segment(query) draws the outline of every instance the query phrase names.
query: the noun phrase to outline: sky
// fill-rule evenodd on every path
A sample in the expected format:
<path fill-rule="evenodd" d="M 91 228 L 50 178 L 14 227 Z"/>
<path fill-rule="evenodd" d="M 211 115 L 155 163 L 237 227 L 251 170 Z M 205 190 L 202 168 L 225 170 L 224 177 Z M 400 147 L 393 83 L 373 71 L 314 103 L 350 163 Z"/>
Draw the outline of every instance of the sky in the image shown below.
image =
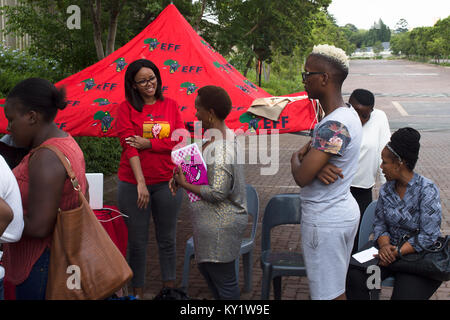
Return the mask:
<path fill-rule="evenodd" d="M 443 19 L 450 15 L 450 0 L 333 0 L 328 8 L 328 12 L 334 16 L 338 25 L 343 26 L 348 23 L 352 23 L 359 29 L 370 29 L 380 18 L 391 30 L 395 29 L 396 24 L 402 17 L 406 20 L 410 29 L 422 26 L 432 26 L 439 18 Z"/>

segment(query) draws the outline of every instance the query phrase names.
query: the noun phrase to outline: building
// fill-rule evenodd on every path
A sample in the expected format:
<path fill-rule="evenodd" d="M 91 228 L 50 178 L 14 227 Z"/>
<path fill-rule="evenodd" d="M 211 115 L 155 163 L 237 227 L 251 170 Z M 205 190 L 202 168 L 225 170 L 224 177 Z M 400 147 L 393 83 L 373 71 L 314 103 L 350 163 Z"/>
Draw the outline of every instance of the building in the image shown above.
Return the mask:
<path fill-rule="evenodd" d="M 373 50 L 373 47 L 366 47 L 364 48 L 357 48 L 355 51 L 351 56 L 353 58 L 374 58 L 375 54 Z M 383 49 L 380 53 L 379 55 L 380 55 L 384 58 L 392 55 L 392 53 L 390 49 L 390 42 L 382 42 Z"/>
<path fill-rule="evenodd" d="M 18 49 L 22 50 L 29 46 L 30 41 L 30 37 L 27 35 L 22 37 L 18 37 L 11 35 L 7 35 L 5 31 L 6 29 L 7 18 L 0 13 L 0 43 L 12 49 Z M 18 5 L 18 0 L 0 0 L 0 7 L 7 6 L 14 6 Z"/>

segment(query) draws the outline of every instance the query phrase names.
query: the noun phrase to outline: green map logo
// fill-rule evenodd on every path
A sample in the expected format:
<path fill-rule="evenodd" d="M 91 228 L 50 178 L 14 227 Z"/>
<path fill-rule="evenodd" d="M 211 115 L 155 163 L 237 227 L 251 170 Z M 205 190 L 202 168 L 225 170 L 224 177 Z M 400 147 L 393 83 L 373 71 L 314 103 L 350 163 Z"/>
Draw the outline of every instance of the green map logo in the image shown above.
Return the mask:
<path fill-rule="evenodd" d="M 225 73 L 230 73 L 230 72 L 227 67 L 227 66 L 222 64 L 217 61 L 216 60 L 213 64 L 215 67 L 221 70 L 227 72 Z"/>
<path fill-rule="evenodd" d="M 243 80 L 243 85 L 236 85 L 237 89 L 238 88 L 245 93 L 250 94 L 252 89 L 256 91 L 258 91 L 258 88 L 252 83 L 248 80 L 247 79 Z"/>
<path fill-rule="evenodd" d="M 111 129 L 111 124 L 114 119 L 110 114 L 108 111 L 104 111 L 100 110 L 101 111 L 97 111 L 94 116 L 94 120 L 100 121 L 101 126 L 101 130 L 104 134 L 105 133 L 110 129 Z M 96 125 L 99 123 L 95 123 L 92 125 Z"/>
<path fill-rule="evenodd" d="M 102 106 L 110 104 L 109 100 L 105 98 L 100 98 L 96 99 L 92 102 L 97 103 L 98 103 L 98 106 Z"/>
<path fill-rule="evenodd" d="M 157 39 L 153 38 L 148 38 L 144 40 L 144 43 L 149 45 L 149 51 L 152 51 L 157 48 L 157 47 L 160 43 Z"/>
<path fill-rule="evenodd" d="M 96 86 L 95 82 L 93 78 L 88 78 L 90 79 L 86 79 L 82 81 L 85 84 L 84 91 L 87 91 L 91 89 L 95 86 Z"/>
<path fill-rule="evenodd" d="M 121 72 L 125 67 L 127 64 L 124 58 L 122 57 L 114 61 L 115 64 L 116 62 L 116 70 L 117 72 Z"/>
<path fill-rule="evenodd" d="M 253 89 L 257 91 L 258 89 L 253 83 L 246 79 L 244 80 L 243 80 L 245 84 L 249 86 Z"/>
<path fill-rule="evenodd" d="M 200 40 L 202 44 L 208 48 L 208 49 L 214 53 L 217 51 L 210 45 L 205 41 L 204 40 Z"/>
<path fill-rule="evenodd" d="M 173 60 L 169 59 L 170 60 L 166 60 L 164 63 L 165 66 L 169 66 L 169 72 L 172 73 L 176 72 L 177 70 L 181 65 L 175 60 Z"/>
<path fill-rule="evenodd" d="M 185 88 L 187 89 L 186 91 L 187 95 L 190 95 L 195 92 L 198 88 L 194 83 L 188 82 L 183 82 L 180 86 L 181 88 Z"/>
<path fill-rule="evenodd" d="M 259 124 L 260 118 L 248 112 L 245 112 L 247 113 L 243 113 L 239 118 L 239 121 L 242 123 L 248 123 L 248 127 L 251 133 L 255 133 L 259 126 Z"/>

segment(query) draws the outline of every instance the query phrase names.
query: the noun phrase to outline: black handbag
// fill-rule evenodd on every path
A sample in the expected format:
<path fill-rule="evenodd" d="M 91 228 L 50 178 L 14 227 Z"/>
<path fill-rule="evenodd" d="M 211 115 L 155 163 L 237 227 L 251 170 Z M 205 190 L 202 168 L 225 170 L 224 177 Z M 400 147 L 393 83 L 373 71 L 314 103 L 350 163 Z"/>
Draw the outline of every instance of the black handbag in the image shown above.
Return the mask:
<path fill-rule="evenodd" d="M 408 234 L 403 236 L 397 248 L 399 248 L 412 237 L 415 237 L 415 244 L 421 248 L 422 252 L 408 254 L 407 256 L 401 255 L 400 250 L 398 250 L 399 254 L 397 260 L 387 267 L 393 271 L 403 272 L 420 275 L 421 276 L 439 281 L 446 281 L 450 280 L 450 241 L 449 236 L 439 237 L 435 243 L 429 248 L 422 247 L 418 242 L 417 237 L 419 231 L 418 229 Z"/>

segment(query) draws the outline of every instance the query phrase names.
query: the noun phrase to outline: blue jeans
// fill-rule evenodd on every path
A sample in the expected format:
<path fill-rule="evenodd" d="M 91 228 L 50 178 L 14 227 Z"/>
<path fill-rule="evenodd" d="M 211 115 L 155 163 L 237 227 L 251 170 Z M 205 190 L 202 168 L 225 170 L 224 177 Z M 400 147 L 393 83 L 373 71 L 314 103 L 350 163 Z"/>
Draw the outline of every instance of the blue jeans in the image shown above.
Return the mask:
<path fill-rule="evenodd" d="M 27 279 L 21 284 L 16 286 L 16 300 L 45 300 L 47 282 L 48 278 L 49 265 L 50 255 L 50 251 L 47 247 L 41 256 L 34 265 Z"/>

